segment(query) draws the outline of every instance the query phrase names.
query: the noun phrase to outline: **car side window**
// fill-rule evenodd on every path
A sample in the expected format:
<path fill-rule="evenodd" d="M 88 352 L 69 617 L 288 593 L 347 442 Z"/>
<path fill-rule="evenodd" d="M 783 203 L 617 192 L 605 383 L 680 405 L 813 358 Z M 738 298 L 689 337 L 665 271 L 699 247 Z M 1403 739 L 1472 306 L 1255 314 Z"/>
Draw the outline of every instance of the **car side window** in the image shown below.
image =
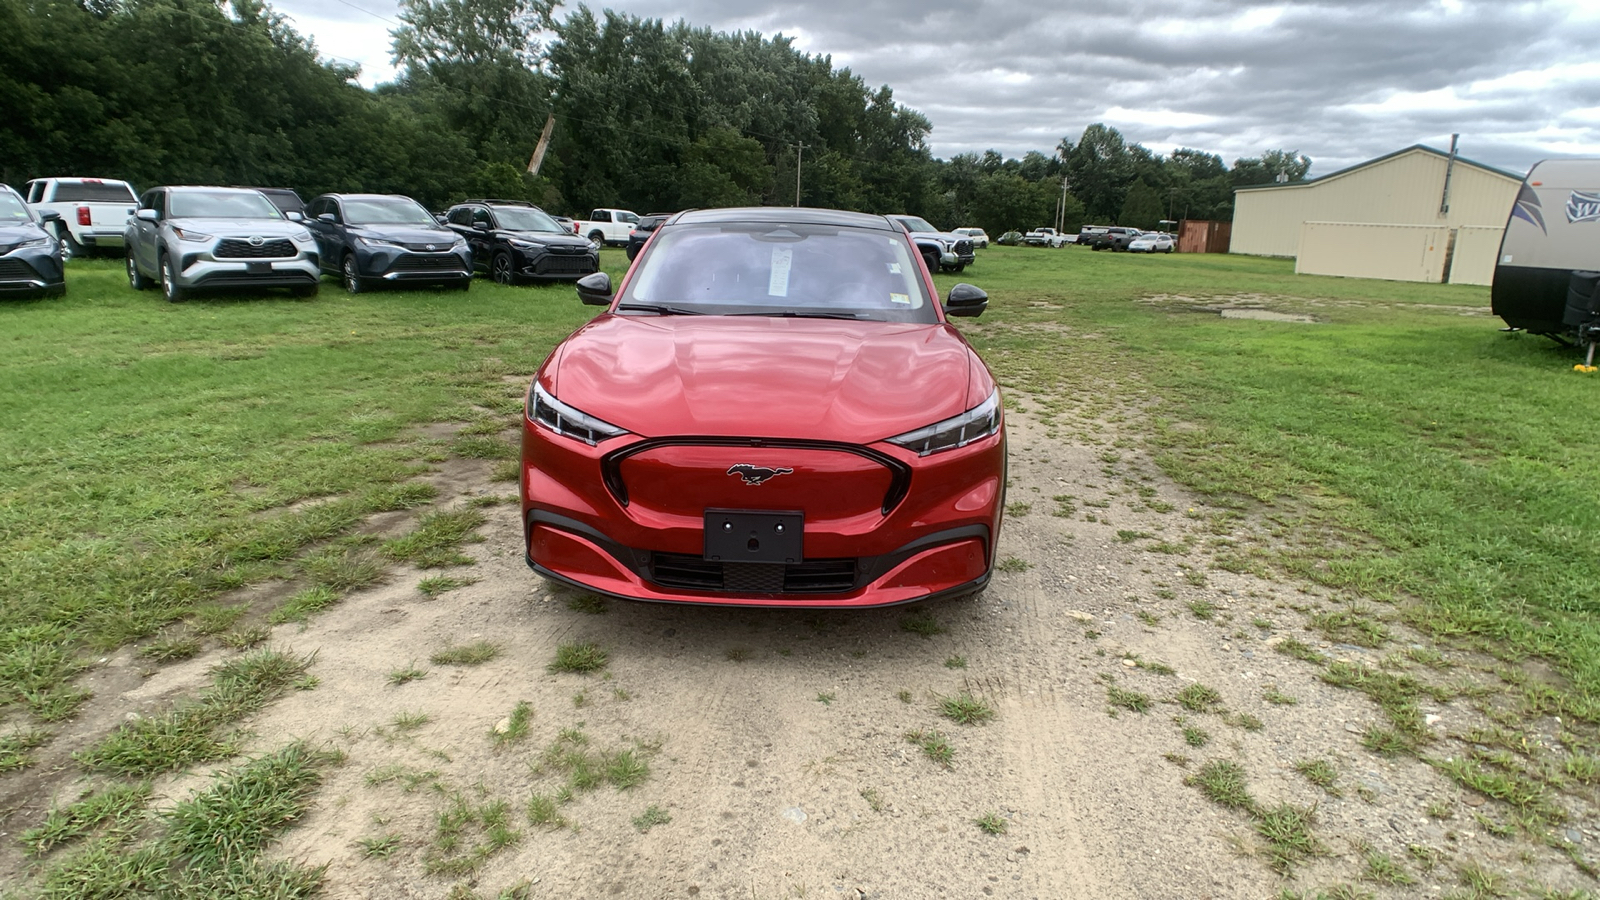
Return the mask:
<path fill-rule="evenodd" d="M 326 207 L 323 211 L 328 212 L 332 214 L 334 223 L 339 224 L 344 224 L 344 220 L 340 203 L 332 199 L 326 200 Z"/>
<path fill-rule="evenodd" d="M 611 215 L 609 211 L 603 210 L 598 210 L 594 212 L 594 221 L 607 223 L 611 222 Z"/>
<path fill-rule="evenodd" d="M 471 209 L 464 207 L 457 207 L 450 210 L 447 215 L 447 220 L 452 224 L 465 226 L 470 225 L 470 221 Z"/>
<path fill-rule="evenodd" d="M 326 211 L 327 200 L 323 198 L 317 198 L 307 204 L 305 215 L 307 219 L 317 219 L 322 212 Z"/>
<path fill-rule="evenodd" d="M 479 223 L 483 223 L 492 229 L 494 227 L 492 218 L 489 212 L 486 208 L 479 207 L 472 209 L 471 215 L 471 223 L 475 228 Z"/>

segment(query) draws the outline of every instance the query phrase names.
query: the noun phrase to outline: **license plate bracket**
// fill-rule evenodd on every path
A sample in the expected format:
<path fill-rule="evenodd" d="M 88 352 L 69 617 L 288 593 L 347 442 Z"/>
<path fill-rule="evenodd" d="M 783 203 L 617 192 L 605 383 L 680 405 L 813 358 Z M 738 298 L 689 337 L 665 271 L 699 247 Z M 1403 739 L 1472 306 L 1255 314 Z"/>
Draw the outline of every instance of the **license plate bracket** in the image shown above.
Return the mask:
<path fill-rule="evenodd" d="M 246 274 L 257 275 L 263 275 L 272 273 L 272 264 L 269 262 L 246 262 Z"/>
<path fill-rule="evenodd" d="M 803 513 L 796 511 L 762 511 L 719 509 L 706 509 L 704 521 L 704 557 L 707 561 L 762 563 L 800 563 L 803 559 Z"/>

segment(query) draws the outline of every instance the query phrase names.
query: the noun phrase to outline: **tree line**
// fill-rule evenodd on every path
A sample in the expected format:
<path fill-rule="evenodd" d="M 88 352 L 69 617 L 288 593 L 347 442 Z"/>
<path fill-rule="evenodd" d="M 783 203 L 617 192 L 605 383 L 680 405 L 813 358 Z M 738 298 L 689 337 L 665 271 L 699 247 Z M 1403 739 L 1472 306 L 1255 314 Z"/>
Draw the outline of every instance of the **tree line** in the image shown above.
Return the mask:
<path fill-rule="evenodd" d="M 558 0 L 403 0 L 392 45 L 400 77 L 371 91 L 358 85 L 355 66 L 325 57 L 261 0 L 0 0 L 0 169 L 0 179 L 12 184 L 49 174 L 120 177 L 142 187 L 170 182 L 294 187 L 307 197 L 327 191 L 405 193 L 434 209 L 469 196 L 529 199 L 556 213 L 583 214 L 593 207 L 622 206 L 644 212 L 748 204 L 815 206 L 918 214 L 944 227 L 976 224 L 993 234 L 1053 223 L 1061 211 L 1067 231 L 1092 222 L 1153 228 L 1163 219 L 1231 218 L 1234 186 L 1305 178 L 1311 160 L 1292 151 L 1273 151 L 1226 166 L 1219 155 L 1186 148 L 1159 155 L 1100 123 L 1044 152 L 1006 159 L 994 151 L 937 159 L 928 148 L 929 120 L 824 55 L 803 54 L 786 37 L 718 31 L 579 6 L 558 16 Z M 537 176 L 527 174 L 528 161 L 549 116 L 555 117 L 550 147 Z"/>

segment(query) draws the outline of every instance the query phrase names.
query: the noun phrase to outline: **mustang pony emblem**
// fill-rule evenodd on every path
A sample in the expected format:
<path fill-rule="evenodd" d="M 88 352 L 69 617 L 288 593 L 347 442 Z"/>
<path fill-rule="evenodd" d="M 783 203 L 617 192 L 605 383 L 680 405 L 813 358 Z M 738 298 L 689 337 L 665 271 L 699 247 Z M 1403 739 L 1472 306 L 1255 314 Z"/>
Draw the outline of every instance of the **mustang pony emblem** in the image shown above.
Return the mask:
<path fill-rule="evenodd" d="M 793 473 L 793 468 L 771 468 L 755 466 L 748 464 L 735 464 L 728 469 L 727 474 L 732 475 L 736 474 L 741 476 L 746 485 L 759 485 L 779 475 Z"/>

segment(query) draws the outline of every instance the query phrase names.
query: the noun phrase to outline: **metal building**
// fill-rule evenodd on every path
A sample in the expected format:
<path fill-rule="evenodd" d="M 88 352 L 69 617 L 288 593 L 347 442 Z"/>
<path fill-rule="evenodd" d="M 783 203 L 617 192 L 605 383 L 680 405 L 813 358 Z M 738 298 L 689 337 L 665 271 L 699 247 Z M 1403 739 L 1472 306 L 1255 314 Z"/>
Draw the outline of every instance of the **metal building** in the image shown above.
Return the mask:
<path fill-rule="evenodd" d="M 1422 145 L 1417 145 L 1308 181 L 1237 188 L 1230 251 L 1241 254 L 1295 257 L 1298 273 L 1415 281 L 1490 284 L 1503 228 L 1522 181 L 1522 177 Z"/>

